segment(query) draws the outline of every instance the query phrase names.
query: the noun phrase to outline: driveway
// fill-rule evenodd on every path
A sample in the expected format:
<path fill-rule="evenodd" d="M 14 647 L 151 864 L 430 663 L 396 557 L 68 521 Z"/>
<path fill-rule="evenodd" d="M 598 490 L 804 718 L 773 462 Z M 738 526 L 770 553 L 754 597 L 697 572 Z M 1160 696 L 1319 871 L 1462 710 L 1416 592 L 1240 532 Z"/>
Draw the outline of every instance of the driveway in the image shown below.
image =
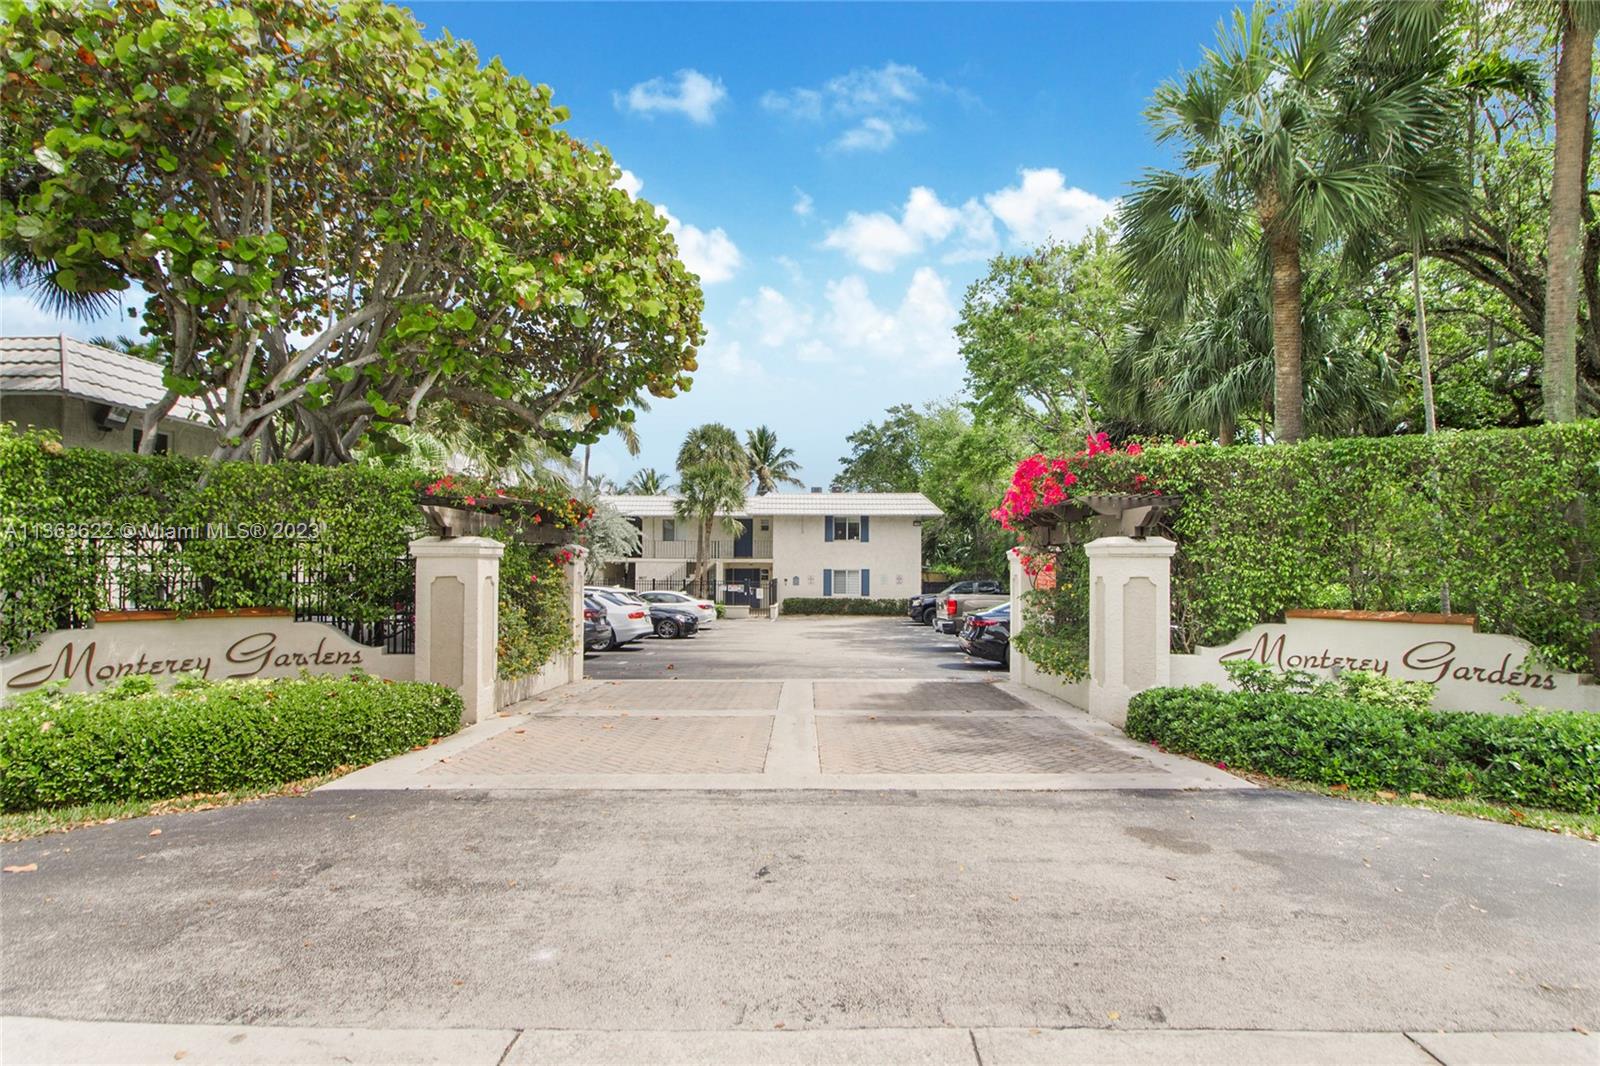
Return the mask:
<path fill-rule="evenodd" d="M 955 637 L 936 634 L 929 628 L 898 617 L 780 617 L 776 622 L 764 618 L 722 619 L 693 638 L 670 640 L 648 638 L 619 650 L 585 656 L 585 675 L 601 680 L 685 677 L 705 679 L 864 678 L 915 678 L 992 677 L 1005 674 L 998 666 L 969 658 L 960 651 Z"/>
<path fill-rule="evenodd" d="M 1 847 L 4 865 L 38 864 L 34 873 L 4 875 L 5 958 L 0 995 L 3 1013 L 87 1019 L 380 1027 L 731 1030 L 1067 1026 L 1105 1029 L 1556 1030 L 1600 1028 L 1600 848 L 1573 839 L 1466 819 L 1264 790 L 1199 792 L 621 791 L 330 791 L 211 812 L 137 820 Z"/>

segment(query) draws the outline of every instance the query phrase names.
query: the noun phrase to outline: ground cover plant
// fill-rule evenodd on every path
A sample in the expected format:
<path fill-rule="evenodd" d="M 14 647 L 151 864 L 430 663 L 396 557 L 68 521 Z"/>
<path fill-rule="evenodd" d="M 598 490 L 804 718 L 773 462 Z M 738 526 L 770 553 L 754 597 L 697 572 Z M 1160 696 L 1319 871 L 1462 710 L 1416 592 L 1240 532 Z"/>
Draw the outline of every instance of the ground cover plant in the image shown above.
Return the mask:
<path fill-rule="evenodd" d="M 401 753 L 455 731 L 462 715 L 461 696 L 441 685 L 394 682 L 359 674 L 348 677 L 233 681 L 185 679 L 169 690 L 158 690 L 148 677 L 132 677 L 101 693 L 68 693 L 54 687 L 14 697 L 0 709 L 0 809 L 13 812 L 74 805 L 160 799 L 191 794 L 267 788 L 348 767 L 359 767 Z"/>
<path fill-rule="evenodd" d="M 1271 775 L 1319 785 L 1446 798 L 1475 799 L 1591 815 L 1600 813 L 1600 715 L 1531 709 L 1523 713 L 1502 715 L 1428 710 L 1433 686 L 1353 672 L 1329 683 L 1275 672 L 1251 663 L 1247 673 L 1235 676 L 1242 690 L 1229 693 L 1213 686 L 1152 689 L 1131 700 L 1125 728 L 1129 736 L 1233 769 Z"/>
<path fill-rule="evenodd" d="M 907 601 L 891 598 L 823 597 L 792 597 L 782 600 L 780 613 L 796 615 L 868 615 L 883 616 L 904 614 L 907 609 Z"/>

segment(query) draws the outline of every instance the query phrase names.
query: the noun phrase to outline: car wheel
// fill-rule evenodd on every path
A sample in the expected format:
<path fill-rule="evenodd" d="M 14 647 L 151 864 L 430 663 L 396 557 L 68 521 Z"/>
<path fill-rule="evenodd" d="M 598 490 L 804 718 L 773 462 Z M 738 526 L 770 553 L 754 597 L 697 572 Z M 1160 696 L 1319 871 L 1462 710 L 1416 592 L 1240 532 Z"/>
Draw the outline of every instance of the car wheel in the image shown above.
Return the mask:
<path fill-rule="evenodd" d="M 679 626 L 677 622 L 671 619 L 663 619 L 657 623 L 656 630 L 657 635 L 663 638 L 676 638 L 679 634 Z"/>
<path fill-rule="evenodd" d="M 934 622 L 936 611 L 931 607 L 923 611 L 920 620 L 922 624 L 931 626 Z"/>

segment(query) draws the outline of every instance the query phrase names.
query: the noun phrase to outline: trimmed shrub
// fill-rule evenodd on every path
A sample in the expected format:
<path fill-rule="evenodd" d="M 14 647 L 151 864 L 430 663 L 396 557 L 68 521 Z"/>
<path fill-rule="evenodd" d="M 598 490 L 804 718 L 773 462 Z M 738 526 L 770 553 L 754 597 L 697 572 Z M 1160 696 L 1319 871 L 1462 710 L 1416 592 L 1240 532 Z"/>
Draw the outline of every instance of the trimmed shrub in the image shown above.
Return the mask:
<path fill-rule="evenodd" d="M 1416 709 L 1390 691 L 1377 694 L 1378 702 L 1359 702 L 1347 695 L 1295 692 L 1224 692 L 1212 686 L 1155 689 L 1138 694 L 1130 703 L 1126 725 L 1127 735 L 1159 744 L 1162 748 L 1240 769 L 1321 784 L 1422 793 L 1441 798 L 1471 797 L 1580 813 L 1600 813 L 1600 714 L 1538 710 L 1507 716 Z"/>
<path fill-rule="evenodd" d="M 157 690 L 149 677 L 128 678 L 107 691 L 69 694 L 57 688 L 29 693 L 0 706 L 0 809 L 15 811 L 98 802 L 167 798 L 192 793 L 268 787 L 350 766 L 365 766 L 457 730 L 464 707 L 458 694 L 440 685 L 389 681 L 359 674 L 348 677 L 208 682 L 184 678 L 171 690 Z"/>
<path fill-rule="evenodd" d="M 828 597 L 791 597 L 781 601 L 780 614 L 808 615 L 868 615 L 881 616 L 906 614 L 909 600 L 892 598 Z"/>
<path fill-rule="evenodd" d="M 1312 440 L 1293 445 L 1149 446 L 1138 455 L 1102 455 L 1083 466 L 1074 494 L 1121 489 L 1143 474 L 1148 485 L 1182 497 L 1168 533 L 1179 545 L 1171 573 L 1175 649 L 1221 645 L 1257 623 L 1280 620 L 1289 607 L 1439 611 L 1443 587 L 1449 587 L 1452 611 L 1477 614 L 1482 630 L 1521 637 L 1552 668 L 1600 673 L 1600 420 L 1510 430 L 1452 431 L 1433 436 Z M 1064 581 L 1048 598 L 1073 602 L 1039 606 L 1063 618 L 1087 618 L 1088 585 Z M 1086 522 L 1073 541 L 1093 539 Z"/>

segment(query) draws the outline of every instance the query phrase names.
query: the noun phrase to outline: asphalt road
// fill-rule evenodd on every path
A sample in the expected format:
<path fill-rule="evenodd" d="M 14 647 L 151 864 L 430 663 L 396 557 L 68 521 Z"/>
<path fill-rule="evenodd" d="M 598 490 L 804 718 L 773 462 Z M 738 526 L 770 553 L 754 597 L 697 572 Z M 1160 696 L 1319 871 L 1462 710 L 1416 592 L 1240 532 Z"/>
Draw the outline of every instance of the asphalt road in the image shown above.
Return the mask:
<path fill-rule="evenodd" d="M 1004 676 L 1000 666 L 970 658 L 960 651 L 955 635 L 935 634 L 932 629 L 898 617 L 787 617 L 772 621 L 763 618 L 724 619 L 692 638 L 668 640 L 650 637 L 615 651 L 589 654 L 585 658 L 586 677 L 605 680 L 629 680 L 680 677 L 701 679 L 870 678 L 956 679 Z"/>
<path fill-rule="evenodd" d="M 1 847 L 4 865 L 38 865 L 0 881 L 5 943 L 0 1013 L 93 1019 L 304 1025 L 787 1030 L 879 1026 L 1085 1026 L 1366 1030 L 1600 1029 L 1600 848 L 1574 839 L 1448 816 L 1264 791 L 1217 793 L 591 793 L 323 793 L 210 812 L 118 823 Z"/>

